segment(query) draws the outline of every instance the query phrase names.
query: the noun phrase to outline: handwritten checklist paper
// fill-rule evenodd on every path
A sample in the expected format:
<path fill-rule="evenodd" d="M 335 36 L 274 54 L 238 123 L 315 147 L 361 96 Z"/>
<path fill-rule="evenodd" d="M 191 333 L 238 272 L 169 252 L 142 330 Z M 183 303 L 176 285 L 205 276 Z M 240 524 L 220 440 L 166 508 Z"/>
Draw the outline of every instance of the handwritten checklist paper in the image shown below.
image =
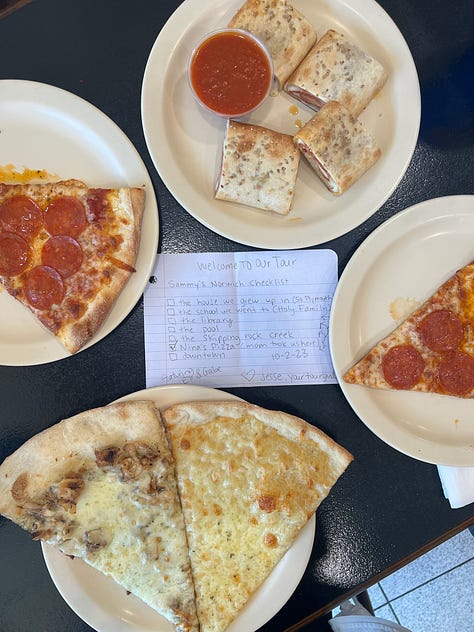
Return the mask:
<path fill-rule="evenodd" d="M 331 303 L 337 280 L 337 254 L 331 250 L 304 250 L 231 253 L 159 254 L 153 274 L 144 294 L 146 367 L 147 387 L 171 384 L 192 384 L 216 387 L 236 387 L 269 385 L 328 384 L 336 382 L 329 351 L 329 319 Z"/>

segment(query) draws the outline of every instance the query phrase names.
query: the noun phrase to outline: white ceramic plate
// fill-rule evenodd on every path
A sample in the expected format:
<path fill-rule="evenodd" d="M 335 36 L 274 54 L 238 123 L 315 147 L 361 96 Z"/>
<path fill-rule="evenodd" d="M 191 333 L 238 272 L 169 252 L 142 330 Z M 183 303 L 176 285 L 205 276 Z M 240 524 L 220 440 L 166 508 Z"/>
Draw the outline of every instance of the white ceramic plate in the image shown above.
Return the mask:
<path fill-rule="evenodd" d="M 396 299 L 415 301 L 417 307 L 458 269 L 474 259 L 474 196 L 452 196 L 429 200 L 409 208 L 386 221 L 365 240 L 350 260 L 341 277 L 334 296 L 330 322 L 330 347 L 335 371 L 341 387 L 350 404 L 359 417 L 377 436 L 396 449 L 419 460 L 443 465 L 474 466 L 474 448 L 473 401 L 442 395 L 411 392 L 378 390 L 344 383 L 342 375 L 375 344 L 393 330 L 402 320 L 394 321 L 389 310 Z"/>
<path fill-rule="evenodd" d="M 134 596 L 130 595 L 113 581 L 95 570 L 79 559 L 72 559 L 51 546 L 42 544 L 44 557 L 50 574 L 61 595 L 78 616 L 99 632 L 173 632 L 174 628 L 169 622 Z M 230 627 L 227 632 L 252 632 L 262 626 L 280 610 L 295 590 L 305 571 L 312 551 L 315 529 L 315 520 L 314 516 L 304 528 L 291 548 Z M 153 399 L 161 410 L 183 401 L 239 399 L 228 393 L 207 387 L 187 385 L 171 385 L 151 388 L 128 395 L 121 400 L 140 399 Z"/>
<path fill-rule="evenodd" d="M 379 143 L 383 155 L 376 165 L 342 196 L 336 198 L 325 187 L 305 161 L 301 160 L 293 208 L 289 215 L 281 216 L 236 204 L 215 200 L 213 196 L 224 131 L 224 121 L 205 112 L 194 101 L 188 84 L 186 72 L 188 58 L 197 42 L 205 33 L 226 25 L 243 2 L 239 0 L 185 0 L 170 18 L 160 33 L 151 51 L 144 74 L 142 90 L 142 121 L 147 145 L 157 171 L 178 202 L 201 223 L 223 236 L 243 244 L 268 249 L 289 249 L 306 247 L 326 242 L 349 231 L 370 217 L 388 198 L 402 177 L 411 159 L 417 140 L 420 121 L 420 92 L 416 68 L 406 43 L 393 21 L 374 0 L 294 0 L 293 4 L 311 21 L 320 37 L 330 26 L 343 32 L 384 64 L 390 75 L 385 86 L 360 117 Z M 298 114 L 293 116 L 291 109 L 297 102 L 282 92 L 267 102 L 245 120 L 294 135 L 298 131 L 296 121 L 306 122 L 315 113 L 298 103 Z"/>
<path fill-rule="evenodd" d="M 95 336 L 84 348 L 90 347 L 111 332 L 128 314 L 140 298 L 152 270 L 158 244 L 158 208 L 152 184 L 142 159 L 130 141 L 115 123 L 94 106 L 79 97 L 61 89 L 45 84 L 20 80 L 1 80 L 0 85 L 0 123 L 1 129 L 0 166 L 13 165 L 18 172 L 26 168 L 43 170 L 62 179 L 74 178 L 82 180 L 92 187 L 145 186 L 146 198 L 142 236 L 136 266 L 136 270 L 122 292 L 105 322 Z M 57 360 L 70 355 L 49 331 L 38 322 L 30 311 L 3 291 L 0 295 L 0 365 L 33 365 Z"/>

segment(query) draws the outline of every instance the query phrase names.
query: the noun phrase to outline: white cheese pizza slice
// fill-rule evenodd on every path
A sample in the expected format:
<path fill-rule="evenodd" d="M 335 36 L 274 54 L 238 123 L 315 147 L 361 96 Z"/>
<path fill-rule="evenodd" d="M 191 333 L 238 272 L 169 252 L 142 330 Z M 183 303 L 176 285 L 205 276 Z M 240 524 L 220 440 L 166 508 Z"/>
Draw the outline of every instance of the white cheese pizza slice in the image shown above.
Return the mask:
<path fill-rule="evenodd" d="M 173 623 L 179 632 L 198 632 L 198 626 L 185 529 L 177 489 L 172 455 L 162 421 L 153 403 L 146 400 L 113 404 L 84 412 L 61 422 L 34 436 L 4 461 L 0 468 L 0 512 L 31 533 L 33 537 L 58 547 L 65 553 L 82 559 L 96 569 L 109 576 Z"/>
<path fill-rule="evenodd" d="M 300 532 L 352 459 L 349 453 L 312 425 L 286 413 L 267 410 L 244 402 L 220 401 L 216 402 L 191 402 L 174 406 L 161 413 L 169 430 L 176 465 L 178 484 L 185 520 L 200 623 L 202 632 L 223 632 L 235 618 L 293 543 Z"/>

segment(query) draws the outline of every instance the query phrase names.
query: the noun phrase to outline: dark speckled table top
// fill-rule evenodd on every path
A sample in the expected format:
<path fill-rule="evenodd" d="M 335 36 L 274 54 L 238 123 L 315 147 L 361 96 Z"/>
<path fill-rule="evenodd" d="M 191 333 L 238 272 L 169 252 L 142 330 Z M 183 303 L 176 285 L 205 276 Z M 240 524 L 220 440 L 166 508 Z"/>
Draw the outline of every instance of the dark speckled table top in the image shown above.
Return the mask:
<path fill-rule="evenodd" d="M 473 522 L 473 506 L 452 510 L 443 495 L 435 466 L 407 457 L 382 442 L 357 418 L 338 385 L 241 388 L 227 390 L 256 404 L 293 413 L 320 427 L 354 454 L 355 460 L 318 510 L 315 544 L 305 575 L 286 605 L 261 629 L 265 632 L 296 630 L 350 594 L 354 594 Z M 146 61 L 157 35 L 180 3 L 175 0 L 150 1 L 34 0 L 0 18 L 0 78 L 33 80 L 60 87 L 89 101 L 108 115 L 127 135 L 145 162 L 154 186 L 160 210 L 159 251 L 169 253 L 251 250 L 216 234 L 198 222 L 177 203 L 156 172 L 146 146 L 140 116 L 140 91 Z M 422 114 L 419 138 L 406 174 L 387 201 L 364 223 L 343 236 L 315 247 L 333 248 L 338 254 L 340 274 L 361 242 L 386 219 L 417 202 L 441 196 L 473 193 L 473 37 L 472 4 L 467 0 L 458 0 L 455 11 L 450 3 L 439 0 L 383 0 L 379 2 L 400 29 L 412 53 L 421 85 Z M 145 387 L 143 307 L 141 299 L 122 323 L 103 340 L 74 357 L 37 366 L 0 366 L 0 460 L 42 429 L 79 411 L 104 404 Z M 83 632 L 92 629 L 67 606 L 52 583 L 42 557 L 40 545 L 10 522 L 0 518 L 0 631 L 5 632 Z"/>

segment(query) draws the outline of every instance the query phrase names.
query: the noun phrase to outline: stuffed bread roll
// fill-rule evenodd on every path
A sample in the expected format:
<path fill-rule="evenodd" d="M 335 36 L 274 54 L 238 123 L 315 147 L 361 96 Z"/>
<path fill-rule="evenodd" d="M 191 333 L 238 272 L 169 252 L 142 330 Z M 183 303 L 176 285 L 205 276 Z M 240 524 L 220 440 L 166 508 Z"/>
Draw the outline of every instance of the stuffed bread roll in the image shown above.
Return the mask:
<path fill-rule="evenodd" d="M 285 91 L 292 96 L 314 109 L 318 109 L 331 100 L 341 102 L 356 118 L 382 87 L 387 79 L 387 72 L 379 62 L 358 47 L 345 36 L 333 30 L 329 30 L 325 33 L 288 80 L 285 85 Z"/>
<path fill-rule="evenodd" d="M 283 87 L 285 82 L 315 43 L 317 35 L 312 26 L 301 13 L 285 0 L 247 0 L 231 20 L 228 26 L 232 28 L 238 28 L 248 31 L 261 40 L 266 46 L 273 60 L 275 81 L 274 93 L 278 93 Z"/>
<path fill-rule="evenodd" d="M 336 102 L 329 102 L 320 109 L 293 138 L 295 144 L 304 156 L 328 189 L 335 195 L 340 195 L 362 176 L 381 156 L 381 151 L 371 135 L 364 128 L 362 124 L 349 113 L 345 107 Z"/>
<path fill-rule="evenodd" d="M 228 120 L 223 145 L 221 167 L 216 185 L 215 198 L 221 200 L 237 203 L 284 215 L 289 213 L 293 200 L 300 156 L 299 152 L 293 143 L 292 136 L 259 126 Z"/>

